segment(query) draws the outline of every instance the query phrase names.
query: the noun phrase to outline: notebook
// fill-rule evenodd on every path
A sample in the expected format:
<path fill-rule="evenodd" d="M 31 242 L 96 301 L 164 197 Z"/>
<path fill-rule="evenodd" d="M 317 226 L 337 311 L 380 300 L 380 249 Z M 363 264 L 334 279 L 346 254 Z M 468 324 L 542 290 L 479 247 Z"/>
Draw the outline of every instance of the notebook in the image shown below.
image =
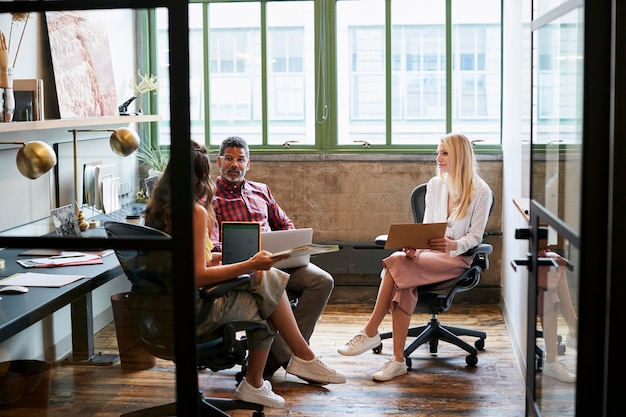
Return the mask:
<path fill-rule="evenodd" d="M 261 236 L 262 248 L 263 249 L 273 253 L 312 243 L 313 232 L 313 228 L 302 228 L 300 229 L 292 229 L 267 232 L 263 232 Z M 287 259 L 277 262 L 274 266 L 282 269 L 306 266 L 310 261 L 310 255 L 291 257 Z"/>
<path fill-rule="evenodd" d="M 260 228 L 260 223 L 256 222 L 233 222 L 223 221 L 221 225 L 222 253 L 222 264 L 230 264 L 245 261 L 259 252 L 260 248 L 261 235 Z"/>

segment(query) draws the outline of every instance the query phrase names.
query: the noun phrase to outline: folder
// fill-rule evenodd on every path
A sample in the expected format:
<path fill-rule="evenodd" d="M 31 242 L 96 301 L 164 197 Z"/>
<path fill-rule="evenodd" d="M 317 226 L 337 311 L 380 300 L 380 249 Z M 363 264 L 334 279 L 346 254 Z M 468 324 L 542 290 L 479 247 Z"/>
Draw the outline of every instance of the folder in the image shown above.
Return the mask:
<path fill-rule="evenodd" d="M 392 224 L 390 227 L 387 240 L 385 245 L 385 249 L 399 249 L 409 247 L 420 249 L 425 249 L 429 248 L 428 241 L 431 239 L 444 237 L 447 225 L 446 221 L 438 223 L 420 223 L 398 224 Z"/>

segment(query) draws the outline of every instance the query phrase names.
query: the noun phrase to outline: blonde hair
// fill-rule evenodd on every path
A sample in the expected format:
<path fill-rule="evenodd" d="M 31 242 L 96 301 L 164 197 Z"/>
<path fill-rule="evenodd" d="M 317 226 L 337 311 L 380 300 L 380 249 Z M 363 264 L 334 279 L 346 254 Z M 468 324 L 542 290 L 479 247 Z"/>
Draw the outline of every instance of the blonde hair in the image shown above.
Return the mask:
<path fill-rule="evenodd" d="M 451 133 L 441 139 L 441 143 L 448 153 L 450 160 L 450 168 L 447 177 L 447 181 L 450 194 L 452 198 L 453 210 L 451 214 L 455 219 L 460 219 L 465 217 L 471 201 L 474 175 L 477 169 L 477 165 L 472 144 L 466 136 L 461 134 Z M 443 173 L 439 172 L 439 175 L 443 177 Z"/>

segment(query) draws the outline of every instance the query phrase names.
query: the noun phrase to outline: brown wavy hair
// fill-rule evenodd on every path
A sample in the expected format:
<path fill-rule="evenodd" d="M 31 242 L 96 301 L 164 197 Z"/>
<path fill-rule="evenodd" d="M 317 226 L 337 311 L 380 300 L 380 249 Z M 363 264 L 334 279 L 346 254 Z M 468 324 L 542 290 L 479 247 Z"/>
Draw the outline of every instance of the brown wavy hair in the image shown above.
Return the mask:
<path fill-rule="evenodd" d="M 166 233 L 171 234 L 171 220 L 172 216 L 171 201 L 171 178 L 172 162 L 171 159 L 153 191 L 145 212 L 145 225 L 161 230 Z M 214 183 L 211 178 L 210 171 L 210 162 L 208 150 L 205 146 L 199 144 L 194 141 L 190 141 L 194 171 L 194 202 L 203 205 L 209 213 L 209 225 L 214 221 L 214 213 L 211 203 L 214 193 Z"/>

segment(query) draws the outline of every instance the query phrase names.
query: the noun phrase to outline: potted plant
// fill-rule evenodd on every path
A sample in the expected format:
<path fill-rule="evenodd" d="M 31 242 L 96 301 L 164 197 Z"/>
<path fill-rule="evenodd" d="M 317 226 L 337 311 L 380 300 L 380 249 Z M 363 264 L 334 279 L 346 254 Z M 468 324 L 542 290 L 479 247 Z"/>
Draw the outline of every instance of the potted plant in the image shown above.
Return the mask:
<path fill-rule="evenodd" d="M 147 93 L 151 92 L 156 95 L 159 88 L 159 84 L 156 76 L 147 74 L 143 75 L 139 69 L 137 72 L 140 81 L 138 83 L 131 81 L 130 85 L 134 92 L 137 98 L 136 105 L 136 110 L 137 114 L 143 114 L 143 95 Z"/>
<path fill-rule="evenodd" d="M 148 167 L 148 176 L 160 175 L 165 169 L 169 160 L 169 148 L 165 148 L 161 147 L 153 148 L 148 144 L 143 141 L 137 153 L 137 159 Z"/>

